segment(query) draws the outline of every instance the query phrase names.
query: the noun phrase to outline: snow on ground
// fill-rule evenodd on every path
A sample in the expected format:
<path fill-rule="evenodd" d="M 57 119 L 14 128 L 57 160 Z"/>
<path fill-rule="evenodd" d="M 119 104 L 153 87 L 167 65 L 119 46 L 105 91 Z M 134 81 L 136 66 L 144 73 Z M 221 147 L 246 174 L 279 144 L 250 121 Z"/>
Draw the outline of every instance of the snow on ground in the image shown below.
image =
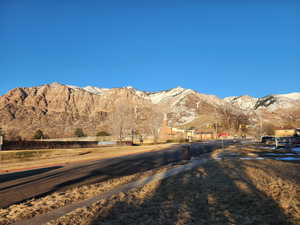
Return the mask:
<path fill-rule="evenodd" d="M 300 154 L 294 153 L 265 153 L 264 156 L 291 156 L 300 155 Z"/>
<path fill-rule="evenodd" d="M 243 157 L 239 159 L 243 160 L 263 160 L 266 158 L 260 157 Z"/>
<path fill-rule="evenodd" d="M 273 150 L 277 148 L 274 146 L 262 146 L 264 147 L 260 147 L 258 148 L 264 149 L 268 149 Z"/>
<path fill-rule="evenodd" d="M 300 152 L 300 147 L 296 147 L 298 148 L 293 148 L 292 151 L 296 152 Z"/>
<path fill-rule="evenodd" d="M 300 158 L 290 157 L 280 157 L 276 158 L 272 158 L 276 160 L 293 161 L 300 161 Z"/>

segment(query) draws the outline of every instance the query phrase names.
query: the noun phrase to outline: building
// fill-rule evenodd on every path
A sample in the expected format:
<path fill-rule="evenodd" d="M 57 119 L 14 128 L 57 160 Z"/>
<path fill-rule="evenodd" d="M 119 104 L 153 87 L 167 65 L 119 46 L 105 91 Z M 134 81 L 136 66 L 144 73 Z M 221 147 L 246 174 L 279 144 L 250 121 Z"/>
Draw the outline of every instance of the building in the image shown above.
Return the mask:
<path fill-rule="evenodd" d="M 285 137 L 296 136 L 300 136 L 300 128 L 296 129 L 276 129 L 275 132 L 275 137 Z"/>

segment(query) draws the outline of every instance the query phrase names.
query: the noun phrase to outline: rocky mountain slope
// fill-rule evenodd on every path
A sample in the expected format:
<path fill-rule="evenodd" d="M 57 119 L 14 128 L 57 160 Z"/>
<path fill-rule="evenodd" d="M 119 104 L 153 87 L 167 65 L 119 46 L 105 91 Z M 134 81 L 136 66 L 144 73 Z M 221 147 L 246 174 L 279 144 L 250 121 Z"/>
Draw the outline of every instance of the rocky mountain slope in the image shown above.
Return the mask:
<path fill-rule="evenodd" d="M 260 98 L 256 98 L 249 96 L 240 96 L 228 97 L 224 99 L 225 101 L 237 106 L 245 110 L 251 110 L 264 109 L 271 112 L 280 109 L 287 109 L 296 106 L 300 104 L 300 92 L 298 93 L 294 93 L 275 95 L 270 95 Z"/>
<path fill-rule="evenodd" d="M 272 95 L 261 98 L 254 98 L 250 96 L 229 97 L 224 99 L 219 98 L 213 95 L 202 94 L 190 89 L 186 89 L 179 87 L 164 91 L 156 92 L 146 92 L 137 90 L 132 87 L 116 88 L 108 89 L 89 86 L 83 88 L 55 83 L 29 88 L 16 88 L 10 91 L 6 94 L 0 97 L 0 125 L 5 131 L 8 137 L 16 137 L 31 138 L 37 129 L 41 129 L 50 137 L 64 137 L 73 136 L 75 128 L 83 128 L 88 135 L 94 135 L 98 131 L 107 129 L 107 118 L 110 112 L 114 111 L 114 106 L 125 99 L 132 105 L 144 105 L 156 107 L 165 115 L 172 126 L 178 126 L 190 123 L 200 117 L 216 113 L 218 108 L 228 105 L 234 106 L 235 109 L 245 111 L 252 115 L 259 114 L 269 120 L 281 118 L 281 113 L 294 108 L 300 108 L 300 93 L 293 93 L 282 95 Z"/>

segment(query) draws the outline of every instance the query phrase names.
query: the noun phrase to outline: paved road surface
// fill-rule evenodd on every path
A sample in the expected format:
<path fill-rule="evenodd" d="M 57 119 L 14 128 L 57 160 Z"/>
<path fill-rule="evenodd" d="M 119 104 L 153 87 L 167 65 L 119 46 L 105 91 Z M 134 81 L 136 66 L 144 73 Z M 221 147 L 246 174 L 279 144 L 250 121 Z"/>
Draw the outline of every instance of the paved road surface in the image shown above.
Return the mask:
<path fill-rule="evenodd" d="M 63 167 L 61 166 L 56 166 L 26 171 L 0 175 L 0 208 L 7 207 L 12 204 L 20 202 L 36 197 L 40 197 L 56 191 L 63 191 L 72 187 L 101 182 L 114 178 L 154 169 L 172 162 L 180 161 L 183 157 L 182 150 L 182 146 L 179 146 L 174 149 L 164 149 L 160 151 L 143 153 L 135 155 L 126 156 L 115 158 L 91 161 L 87 162 L 75 163 Z M 221 146 L 221 142 L 216 142 L 200 143 L 194 143 L 191 145 L 192 155 L 194 156 L 211 151 Z"/>

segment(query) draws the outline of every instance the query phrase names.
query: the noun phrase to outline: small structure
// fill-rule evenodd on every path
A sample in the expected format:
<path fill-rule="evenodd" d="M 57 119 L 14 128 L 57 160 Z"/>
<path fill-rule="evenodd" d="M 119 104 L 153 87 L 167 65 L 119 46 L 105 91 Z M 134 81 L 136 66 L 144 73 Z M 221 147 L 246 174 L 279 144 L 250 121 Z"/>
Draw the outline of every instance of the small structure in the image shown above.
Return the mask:
<path fill-rule="evenodd" d="M 275 130 L 275 137 L 285 137 L 300 136 L 300 128 L 296 129 L 279 129 Z"/>
<path fill-rule="evenodd" d="M 209 132 L 201 131 L 197 130 L 194 134 L 194 138 L 198 140 L 210 140 L 215 139 L 215 136 L 213 132 Z"/>

